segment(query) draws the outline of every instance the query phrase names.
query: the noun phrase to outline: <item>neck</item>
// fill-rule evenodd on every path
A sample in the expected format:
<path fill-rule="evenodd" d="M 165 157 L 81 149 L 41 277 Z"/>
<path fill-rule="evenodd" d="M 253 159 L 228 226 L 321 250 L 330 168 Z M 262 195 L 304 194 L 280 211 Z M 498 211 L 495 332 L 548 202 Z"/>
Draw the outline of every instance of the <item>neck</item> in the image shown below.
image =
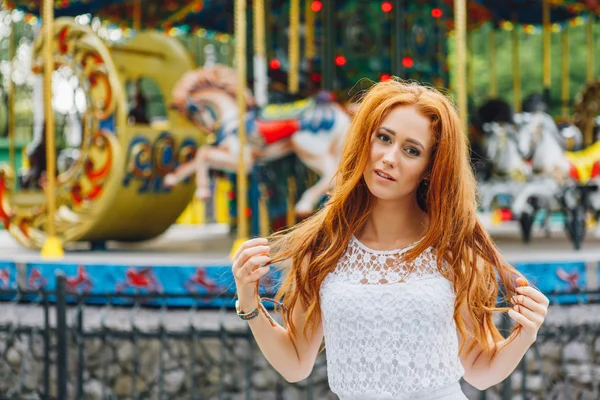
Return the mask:
<path fill-rule="evenodd" d="M 198 100 L 203 100 L 211 102 L 215 107 L 220 120 L 222 122 L 236 121 L 239 114 L 237 104 L 234 99 L 227 94 L 220 90 L 212 89 L 213 88 L 202 91 L 197 97 Z"/>
<path fill-rule="evenodd" d="M 359 240 L 367 244 L 374 244 L 374 247 L 384 250 L 402 248 L 414 243 L 422 238 L 426 233 L 429 221 L 427 214 L 419 207 L 414 194 L 403 201 L 389 202 L 378 200 L 367 221 L 361 230 L 355 234 Z"/>

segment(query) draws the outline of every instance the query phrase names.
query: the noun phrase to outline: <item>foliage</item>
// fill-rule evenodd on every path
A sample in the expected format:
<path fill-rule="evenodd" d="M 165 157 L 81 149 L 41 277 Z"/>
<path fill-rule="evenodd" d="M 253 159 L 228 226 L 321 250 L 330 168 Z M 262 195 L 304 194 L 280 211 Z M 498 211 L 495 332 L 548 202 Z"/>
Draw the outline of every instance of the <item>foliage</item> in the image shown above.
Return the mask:
<path fill-rule="evenodd" d="M 521 86 L 522 99 L 532 93 L 541 93 L 543 89 L 543 37 L 541 33 L 528 34 L 523 32 L 519 26 L 519 42 Z M 469 99 L 471 105 L 480 105 L 488 98 L 490 84 L 489 61 L 490 57 L 489 44 L 489 38 L 490 24 L 469 33 L 470 37 L 470 58 L 472 71 L 468 72 L 468 77 L 472 77 L 474 82 L 473 92 Z M 586 65 L 587 61 L 586 40 L 586 30 L 585 26 L 568 27 L 569 43 L 568 59 L 569 67 L 569 76 L 570 114 L 576 95 L 586 86 Z M 496 34 L 496 58 L 497 84 L 499 96 L 513 105 L 513 62 L 511 39 L 512 31 L 497 29 Z M 551 107 L 551 112 L 555 117 L 562 114 L 561 105 L 562 67 L 561 32 L 552 32 L 551 37 L 551 89 L 550 93 Z M 454 68 L 456 57 L 456 43 L 452 36 L 449 40 L 449 57 L 451 72 L 451 89 L 456 92 L 456 78 Z M 594 53 L 598 54 L 600 50 L 600 40 L 596 39 L 594 45 Z M 593 76 L 597 78 L 600 60 L 596 60 Z M 598 24 L 594 24 L 594 36 L 598 36 Z"/>

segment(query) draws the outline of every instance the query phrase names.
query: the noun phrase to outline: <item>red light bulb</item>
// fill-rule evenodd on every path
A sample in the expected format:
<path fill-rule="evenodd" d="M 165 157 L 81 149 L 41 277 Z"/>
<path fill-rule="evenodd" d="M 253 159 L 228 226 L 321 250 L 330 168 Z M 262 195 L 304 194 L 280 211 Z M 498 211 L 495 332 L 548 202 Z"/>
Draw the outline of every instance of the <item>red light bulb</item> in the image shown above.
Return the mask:
<path fill-rule="evenodd" d="M 388 13 L 392 11 L 393 7 L 392 3 L 388 1 L 386 1 L 381 4 L 381 8 L 383 12 Z"/>

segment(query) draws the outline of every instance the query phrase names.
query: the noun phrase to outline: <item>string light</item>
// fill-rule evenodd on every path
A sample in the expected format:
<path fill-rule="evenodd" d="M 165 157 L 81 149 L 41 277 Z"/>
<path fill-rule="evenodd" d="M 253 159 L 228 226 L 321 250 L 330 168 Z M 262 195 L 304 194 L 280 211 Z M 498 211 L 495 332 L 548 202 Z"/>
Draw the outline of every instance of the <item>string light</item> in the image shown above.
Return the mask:
<path fill-rule="evenodd" d="M 280 61 L 277 59 L 271 59 L 269 63 L 269 67 L 274 70 L 277 69 L 279 69 L 281 65 Z"/>
<path fill-rule="evenodd" d="M 335 64 L 340 67 L 345 65 L 347 60 L 346 59 L 343 55 L 337 55 L 335 59 Z"/>

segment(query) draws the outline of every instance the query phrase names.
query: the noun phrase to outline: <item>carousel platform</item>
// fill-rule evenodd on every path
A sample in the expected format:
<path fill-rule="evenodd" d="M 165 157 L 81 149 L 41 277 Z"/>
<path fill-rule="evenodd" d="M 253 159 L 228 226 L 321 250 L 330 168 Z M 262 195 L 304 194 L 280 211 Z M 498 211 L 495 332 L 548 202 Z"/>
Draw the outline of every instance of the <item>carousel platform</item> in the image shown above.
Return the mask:
<path fill-rule="evenodd" d="M 207 293 L 233 296 L 235 290 L 229 256 L 234 240 L 227 225 L 210 224 L 193 226 L 175 225 L 157 239 L 139 243 L 126 243 L 108 242 L 104 250 L 90 250 L 86 244 L 77 244 L 66 249 L 64 258 L 57 260 L 42 259 L 38 251 L 23 248 L 5 231 L 0 231 L 0 288 L 8 289 L 17 286 L 32 290 L 40 289 L 53 290 L 56 285 L 56 277 L 59 272 L 65 275 L 69 290 L 74 292 L 97 293 L 141 293 L 159 292 L 173 294 L 188 294 Z M 532 283 L 545 292 L 573 293 L 568 296 L 560 296 L 559 302 L 586 302 L 591 300 L 587 293 L 597 291 L 600 286 L 600 240 L 590 231 L 581 250 L 574 250 L 560 228 L 552 228 L 549 237 L 547 232 L 538 230 L 533 232 L 532 242 L 528 245 L 522 243 L 517 226 L 510 223 L 488 227 L 505 259 L 523 273 Z M 270 292 L 276 287 L 277 275 L 267 279 L 262 289 Z"/>

